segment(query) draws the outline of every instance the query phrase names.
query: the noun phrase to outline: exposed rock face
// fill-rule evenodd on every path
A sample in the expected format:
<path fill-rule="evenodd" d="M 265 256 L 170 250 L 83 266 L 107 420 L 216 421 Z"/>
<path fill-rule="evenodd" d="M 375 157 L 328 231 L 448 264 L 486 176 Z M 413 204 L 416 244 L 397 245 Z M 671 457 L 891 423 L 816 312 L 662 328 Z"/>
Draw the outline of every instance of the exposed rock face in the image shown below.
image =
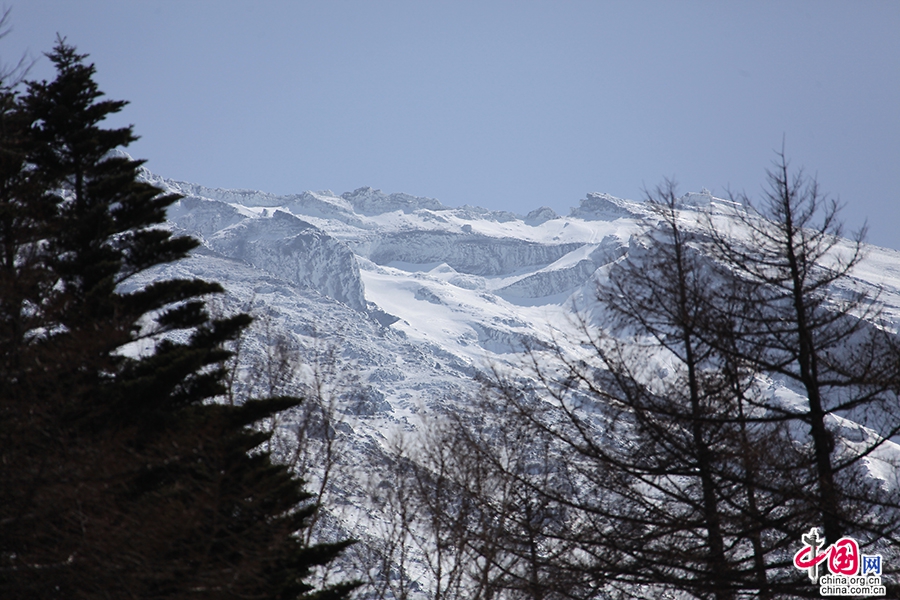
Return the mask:
<path fill-rule="evenodd" d="M 505 297 L 532 298 L 538 298 L 551 296 L 577 288 L 592 278 L 595 271 L 600 267 L 612 262 L 626 253 L 628 247 L 613 236 L 608 236 L 585 257 L 572 264 L 559 268 L 549 268 L 538 271 L 498 290 L 497 293 Z"/>
<path fill-rule="evenodd" d="M 608 220 L 622 218 L 633 218 L 642 216 L 644 213 L 635 203 L 616 198 L 607 194 L 589 193 L 586 198 L 581 200 L 579 207 L 575 208 L 571 211 L 570 216 L 587 220 Z"/>
<path fill-rule="evenodd" d="M 526 224 L 533 225 L 538 225 L 547 221 L 560 218 L 558 214 L 549 207 L 541 207 L 531 211 L 525 216 L 524 221 Z"/>
<path fill-rule="evenodd" d="M 283 211 L 275 211 L 271 218 L 244 219 L 218 231 L 207 238 L 208 246 L 227 257 L 242 260 L 283 280 L 299 286 L 308 287 L 360 311 L 366 311 L 365 295 L 355 256 L 345 244 L 316 227 Z M 201 233 L 209 229 L 209 224 L 201 222 L 196 230 Z"/>
<path fill-rule="evenodd" d="M 578 243 L 562 244 L 544 244 L 511 238 L 493 237 L 475 234 L 455 233 L 444 231 L 412 231 L 392 233 L 383 236 L 368 249 L 368 258 L 378 264 L 386 264 L 397 261 L 416 264 L 426 264 L 438 262 L 445 262 L 458 272 L 486 276 L 507 274 L 528 266 L 542 266 L 553 262 L 582 245 Z"/>
<path fill-rule="evenodd" d="M 355 212 L 364 215 L 376 215 L 399 210 L 405 212 L 412 212 L 419 209 L 442 210 L 447 208 L 436 199 L 415 197 L 407 194 L 397 193 L 388 195 L 379 190 L 375 190 L 370 187 L 363 187 L 351 192 L 344 193 L 341 197 L 350 203 Z"/>
<path fill-rule="evenodd" d="M 169 208 L 168 215 L 169 221 L 182 228 L 201 236 L 209 235 L 242 221 L 247 218 L 235 207 L 226 203 L 194 196 L 187 196 Z"/>

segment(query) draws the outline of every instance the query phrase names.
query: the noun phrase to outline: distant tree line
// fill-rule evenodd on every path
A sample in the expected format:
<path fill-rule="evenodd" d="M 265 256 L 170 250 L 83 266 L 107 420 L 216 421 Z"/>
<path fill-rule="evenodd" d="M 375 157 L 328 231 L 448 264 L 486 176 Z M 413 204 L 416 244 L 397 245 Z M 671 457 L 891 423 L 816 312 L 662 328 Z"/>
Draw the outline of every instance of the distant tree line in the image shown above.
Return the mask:
<path fill-rule="evenodd" d="M 64 598 L 345 598 L 357 584 L 312 585 L 314 570 L 329 563 L 350 543 L 314 544 L 306 534 L 318 508 L 289 465 L 271 460 L 271 431 L 256 425 L 300 404 L 301 398 L 274 394 L 258 398 L 230 395 L 233 370 L 227 348 L 252 321 L 247 314 L 211 318 L 204 299 L 223 290 L 219 284 L 195 279 L 156 279 L 148 285 L 131 285 L 152 268 L 184 258 L 199 242 L 164 228 L 166 209 L 180 197 L 165 193 L 138 178 L 141 163 L 113 151 L 136 140 L 131 127 L 104 130 L 102 122 L 126 103 L 104 99 L 94 80 L 95 69 L 62 38 L 48 55 L 57 70 L 54 81 L 19 81 L 9 71 L 0 83 L 0 597 L 7 599 Z"/>
<path fill-rule="evenodd" d="M 498 370 L 485 380 L 485 392 L 470 410 L 397 451 L 391 470 L 396 483 L 373 494 L 396 517 L 385 524 L 382 547 L 367 558 L 378 598 L 470 598 L 485 599 L 691 598 L 710 599 L 819 597 L 819 589 L 792 563 L 804 533 L 818 526 L 826 545 L 849 535 L 859 541 L 861 554 L 880 554 L 889 597 L 898 593 L 896 575 L 900 562 L 900 496 L 896 441 L 900 426 L 900 354 L 893 326 L 882 322 L 878 299 L 853 284 L 853 271 L 863 258 L 862 233 L 850 240 L 842 237 L 837 204 L 821 196 L 814 180 L 791 172 L 783 152 L 768 175 L 768 191 L 758 207 L 741 195 L 729 209 L 683 212 L 673 183 L 658 187 L 647 199 L 653 214 L 623 260 L 612 265 L 578 324 L 581 354 L 573 357 L 570 344 L 528 350 L 525 371 Z M 418 568 L 428 576 L 409 578 Z"/>

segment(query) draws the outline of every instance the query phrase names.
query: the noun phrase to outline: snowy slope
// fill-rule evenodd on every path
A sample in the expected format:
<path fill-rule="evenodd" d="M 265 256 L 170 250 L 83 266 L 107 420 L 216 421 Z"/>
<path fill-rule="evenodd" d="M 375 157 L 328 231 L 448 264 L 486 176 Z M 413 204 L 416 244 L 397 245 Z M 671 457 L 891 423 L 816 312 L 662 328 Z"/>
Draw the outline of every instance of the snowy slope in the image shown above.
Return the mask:
<path fill-rule="evenodd" d="M 227 290 L 223 309 L 251 311 L 271 328 L 287 335 L 305 352 L 327 343 L 335 347 L 355 390 L 342 401 L 342 463 L 332 487 L 331 523 L 363 538 L 378 515 L 366 514 L 361 499 L 369 474 L 359 466 L 377 463 L 399 433 L 415 431 L 428 416 L 445 413 L 477 391 L 476 374 L 495 365 L 516 365 L 524 346 L 538 347 L 552 340 L 580 353 L 572 319 L 574 311 L 591 306 L 595 282 L 608 267 L 628 252 L 641 220 L 650 216 L 644 204 L 590 193 L 564 218 L 543 207 L 522 216 L 472 207 L 448 208 L 436 200 L 363 188 L 339 196 L 327 190 L 280 196 L 257 191 L 219 189 L 172 181 L 144 172 L 145 178 L 162 188 L 185 196 L 169 210 L 169 226 L 199 238 L 203 246 L 188 260 L 164 267 L 153 276 L 197 276 L 221 282 Z M 878 292 L 892 326 L 900 325 L 900 251 L 871 247 L 852 284 Z M 681 202 L 688 222 L 699 207 L 725 216 L 731 204 L 704 193 L 686 195 Z M 265 342 L 258 328 L 247 341 L 248 352 L 263 354 Z M 797 393 L 773 383 L 772 392 L 787 402 L 801 402 Z M 880 469 L 877 455 L 871 459 L 873 472 Z"/>

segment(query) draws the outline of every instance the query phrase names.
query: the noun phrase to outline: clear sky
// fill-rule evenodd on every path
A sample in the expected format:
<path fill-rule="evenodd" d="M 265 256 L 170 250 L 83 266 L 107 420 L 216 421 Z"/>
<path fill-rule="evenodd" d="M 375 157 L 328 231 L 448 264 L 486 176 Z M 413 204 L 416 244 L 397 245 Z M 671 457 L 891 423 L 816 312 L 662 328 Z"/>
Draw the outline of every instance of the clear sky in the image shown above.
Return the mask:
<path fill-rule="evenodd" d="M 763 1 L 749 2 L 383 1 L 7 0 L 13 32 L 0 41 L 0 58 L 9 65 L 25 52 L 38 59 L 31 77 L 52 79 L 49 61 L 40 55 L 51 48 L 58 31 L 96 64 L 100 86 L 110 98 L 131 101 L 114 125 L 132 123 L 141 139 L 129 149 L 159 175 L 211 186 L 259 189 L 276 193 L 329 189 L 339 193 L 364 186 L 437 198 L 450 207 L 468 204 L 522 213 L 546 204 L 564 215 L 589 191 L 636 199 L 667 177 L 676 178 L 682 191 L 741 192 L 756 197 L 783 138 L 791 164 L 817 176 L 822 189 L 846 205 L 843 215 L 849 230 L 869 222 L 869 241 L 900 249 L 900 2 Z"/>

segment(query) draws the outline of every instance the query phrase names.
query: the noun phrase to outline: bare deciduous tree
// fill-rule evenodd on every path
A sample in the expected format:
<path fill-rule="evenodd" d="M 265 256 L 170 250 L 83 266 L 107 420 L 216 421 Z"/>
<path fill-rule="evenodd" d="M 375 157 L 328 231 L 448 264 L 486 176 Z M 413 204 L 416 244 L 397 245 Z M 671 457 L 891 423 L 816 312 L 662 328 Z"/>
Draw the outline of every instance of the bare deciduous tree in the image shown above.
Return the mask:
<path fill-rule="evenodd" d="M 768 175 L 768 187 L 759 209 L 745 196 L 736 197 L 746 208 L 736 213 L 741 225 L 740 236 L 707 223 L 717 259 L 723 262 L 747 301 L 727 352 L 780 379 L 806 397 L 807 403 L 796 409 L 768 402 L 767 409 L 781 411 L 785 420 L 804 425 L 809 446 L 807 457 L 814 476 L 803 484 L 828 540 L 832 542 L 849 533 L 862 537 L 866 544 L 897 543 L 900 523 L 896 491 L 888 491 L 883 482 L 872 478 L 864 463 L 900 431 L 900 367 L 897 338 L 881 321 L 879 298 L 853 285 L 853 271 L 864 258 L 863 230 L 851 240 L 843 239 L 838 204 L 822 195 L 815 180 L 799 172 L 792 175 L 783 152 Z M 844 418 L 854 423 L 853 441 L 837 439 Z"/>

